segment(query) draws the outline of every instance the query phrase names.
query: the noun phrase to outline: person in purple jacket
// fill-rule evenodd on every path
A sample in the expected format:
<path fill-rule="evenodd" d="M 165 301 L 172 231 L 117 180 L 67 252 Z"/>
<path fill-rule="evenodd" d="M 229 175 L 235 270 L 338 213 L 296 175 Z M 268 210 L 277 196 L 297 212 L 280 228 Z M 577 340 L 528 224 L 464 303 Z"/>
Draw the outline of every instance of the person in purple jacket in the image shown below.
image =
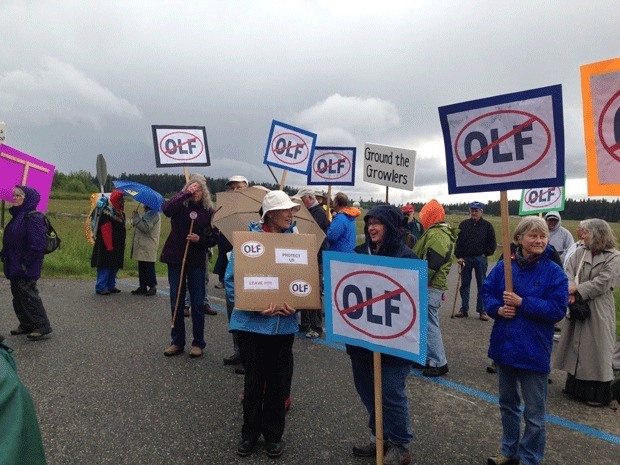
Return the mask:
<path fill-rule="evenodd" d="M 45 222 L 42 215 L 30 213 L 35 211 L 40 199 L 40 195 L 35 189 L 25 186 L 16 186 L 13 190 L 14 205 L 8 210 L 13 217 L 6 226 L 3 238 L 3 247 L 0 253 L 6 278 L 10 280 L 14 311 L 19 321 L 19 326 L 9 332 L 13 335 L 27 334 L 29 340 L 40 340 L 50 333 L 52 329 L 37 288 L 37 281 L 40 276 L 43 263 L 46 234 Z"/>
<path fill-rule="evenodd" d="M 189 291 L 191 302 L 191 311 L 193 338 L 190 357 L 195 358 L 200 357 L 206 345 L 204 338 L 204 308 L 206 261 L 207 249 L 217 244 L 217 234 L 211 225 L 211 219 L 214 212 L 210 195 L 204 176 L 197 174 L 192 174 L 183 189 L 162 205 L 163 213 L 171 219 L 171 231 L 163 247 L 160 260 L 168 265 L 168 277 L 170 292 L 171 313 L 174 317 L 174 325 L 171 331 L 171 344 L 164 352 L 165 357 L 183 354 L 185 342 L 185 329 L 183 309 L 186 286 Z M 184 254 L 187 242 L 189 243 L 182 280 L 181 275 Z M 180 281 L 181 283 L 180 296 L 176 313 L 175 308 Z M 190 215 L 193 211 L 196 215 L 191 233 L 190 228 L 192 221 Z"/>

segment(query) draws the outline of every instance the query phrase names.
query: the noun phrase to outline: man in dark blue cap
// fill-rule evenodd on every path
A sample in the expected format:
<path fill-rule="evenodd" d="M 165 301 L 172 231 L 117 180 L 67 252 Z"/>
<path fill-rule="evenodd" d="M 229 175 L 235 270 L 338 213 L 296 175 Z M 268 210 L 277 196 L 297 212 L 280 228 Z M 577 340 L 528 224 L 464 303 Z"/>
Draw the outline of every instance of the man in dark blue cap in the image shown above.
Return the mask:
<path fill-rule="evenodd" d="M 459 226 L 459 231 L 456 243 L 455 254 L 462 269 L 460 293 L 462 302 L 460 310 L 454 317 L 461 318 L 468 317 L 472 271 L 474 271 L 478 290 L 476 308 L 480 320 L 487 321 L 488 317 L 484 309 L 480 292 L 483 282 L 486 277 L 488 264 L 486 258 L 494 253 L 497 246 L 495 232 L 491 223 L 482 218 L 483 205 L 480 201 L 470 203 L 470 218 L 461 222 Z"/>

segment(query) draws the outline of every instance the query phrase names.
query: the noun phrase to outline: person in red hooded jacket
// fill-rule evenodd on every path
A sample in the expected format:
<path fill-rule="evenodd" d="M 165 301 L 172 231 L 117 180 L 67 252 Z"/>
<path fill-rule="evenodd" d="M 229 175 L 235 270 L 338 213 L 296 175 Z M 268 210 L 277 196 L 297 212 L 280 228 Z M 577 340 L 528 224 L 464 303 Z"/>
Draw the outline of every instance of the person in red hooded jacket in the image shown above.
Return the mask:
<path fill-rule="evenodd" d="M 95 242 L 91 259 L 91 267 L 97 268 L 96 294 L 107 295 L 120 292 L 116 285 L 116 276 L 119 269 L 123 268 L 126 234 L 123 192 L 115 189 L 110 196 L 110 205 L 103 209 L 97 226 Z"/>

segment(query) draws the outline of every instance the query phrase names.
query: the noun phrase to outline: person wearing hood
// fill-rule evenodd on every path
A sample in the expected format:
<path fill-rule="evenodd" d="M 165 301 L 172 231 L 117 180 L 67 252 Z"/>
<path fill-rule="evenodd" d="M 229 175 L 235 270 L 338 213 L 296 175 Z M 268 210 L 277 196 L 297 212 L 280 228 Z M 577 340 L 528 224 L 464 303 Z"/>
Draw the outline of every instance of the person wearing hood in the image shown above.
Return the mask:
<path fill-rule="evenodd" d="M 14 311 L 19 321 L 19 326 L 9 332 L 13 335 L 27 334 L 29 340 L 38 340 L 44 337 L 52 331 L 51 326 L 37 288 L 37 282 L 40 276 L 43 263 L 46 238 L 46 226 L 42 215 L 33 214 L 40 200 L 40 194 L 33 188 L 26 186 L 16 186 L 13 190 L 13 206 L 9 208 L 12 218 L 6 226 L 2 242 L 3 247 L 0 253 L 6 278 L 10 280 Z"/>
<path fill-rule="evenodd" d="M 356 233 L 355 220 L 361 213 L 360 209 L 348 206 L 349 200 L 345 193 L 339 192 L 334 196 L 333 206 L 335 214 L 327 230 L 327 234 L 328 249 L 331 251 L 351 253 L 355 247 L 356 243 Z"/>
<path fill-rule="evenodd" d="M 447 289 L 447 277 L 451 268 L 455 245 L 456 235 L 449 225 L 444 222 L 445 212 L 441 204 L 433 199 L 423 206 L 419 214 L 424 232 L 414 247 L 414 251 L 420 258 L 428 261 L 428 310 L 427 363 L 422 374 L 427 377 L 436 377 L 444 375 L 449 371 L 439 321 L 439 310 L 444 294 Z"/>
<path fill-rule="evenodd" d="M 575 242 L 571 233 L 561 225 L 561 217 L 559 212 L 555 211 L 551 211 L 543 215 L 549 229 L 549 244 L 555 248 L 559 255 L 563 263 L 567 252 Z"/>
<path fill-rule="evenodd" d="M 510 264 L 512 275 L 513 291 L 506 290 L 504 262 L 501 258 L 482 285 L 482 294 L 485 308 L 494 322 L 490 339 L 488 355 L 496 364 L 498 376 L 499 404 L 503 430 L 500 453 L 487 459 L 489 465 L 539 464 L 543 458 L 546 439 L 546 420 L 545 416 L 548 381 L 555 323 L 564 318 L 568 301 L 568 278 L 554 257 L 555 251 L 548 243 L 548 229 L 544 219 L 528 215 L 516 226 L 513 236 L 514 249 Z M 525 417 L 525 430 L 521 437 L 521 415 Z M 521 410 L 521 398 L 526 407 Z"/>
<path fill-rule="evenodd" d="M 116 286 L 116 278 L 118 270 L 123 268 L 126 234 L 124 204 L 124 193 L 116 188 L 110 195 L 110 208 L 103 209 L 98 223 L 95 242 L 91 258 L 91 267 L 97 268 L 96 294 L 107 295 L 121 292 Z"/>
<path fill-rule="evenodd" d="M 295 335 L 299 330 L 297 319 L 296 310 L 285 302 L 279 303 L 273 302 L 265 309 L 261 311 L 243 310 L 235 306 L 234 250 L 230 256 L 225 276 L 226 295 L 233 308 L 229 328 L 229 332 L 236 333 L 240 352 L 241 362 L 245 372 L 243 402 L 243 423 L 240 440 L 235 453 L 242 457 L 249 456 L 254 450 L 261 435 L 265 438 L 265 449 L 268 456 L 274 458 L 281 456 L 283 452 L 282 437 L 285 425 L 286 404 L 290 392 L 293 373 L 293 346 Z M 276 234 L 293 234 L 298 232 L 293 216 L 302 207 L 292 201 L 285 192 L 279 190 L 267 192 L 262 203 L 262 216 L 260 222 L 249 223 L 249 230 L 253 232 Z"/>
<path fill-rule="evenodd" d="M 383 430 L 386 447 L 383 461 L 384 465 L 406 465 L 412 460 L 408 447 L 413 438 L 411 431 L 407 395 L 405 391 L 406 381 L 412 361 L 391 355 L 381 354 L 381 367 L 383 410 Z M 411 259 L 418 258 L 414 252 L 401 241 L 401 230 L 402 214 L 398 208 L 388 205 L 380 205 L 371 209 L 364 218 L 365 224 L 365 242 L 354 249 L 355 253 Z M 376 453 L 376 439 L 373 371 L 373 352 L 362 347 L 346 345 L 346 350 L 351 359 L 354 383 L 359 396 L 368 412 L 369 418 L 368 424 L 371 432 L 370 442 L 353 447 L 353 455 L 360 457 L 374 457 Z"/>

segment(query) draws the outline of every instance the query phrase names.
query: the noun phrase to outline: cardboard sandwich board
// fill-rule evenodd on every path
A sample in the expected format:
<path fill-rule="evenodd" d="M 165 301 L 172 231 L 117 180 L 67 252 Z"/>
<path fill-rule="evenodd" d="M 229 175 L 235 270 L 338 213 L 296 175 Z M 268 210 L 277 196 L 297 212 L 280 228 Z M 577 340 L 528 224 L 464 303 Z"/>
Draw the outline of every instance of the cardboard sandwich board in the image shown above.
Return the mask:
<path fill-rule="evenodd" d="M 268 308 L 269 304 L 273 303 L 280 306 L 285 302 L 296 309 L 321 309 L 321 292 L 319 282 L 316 239 L 314 235 L 302 234 L 282 234 L 235 231 L 233 235 L 235 296 L 235 309 L 260 311 Z"/>

